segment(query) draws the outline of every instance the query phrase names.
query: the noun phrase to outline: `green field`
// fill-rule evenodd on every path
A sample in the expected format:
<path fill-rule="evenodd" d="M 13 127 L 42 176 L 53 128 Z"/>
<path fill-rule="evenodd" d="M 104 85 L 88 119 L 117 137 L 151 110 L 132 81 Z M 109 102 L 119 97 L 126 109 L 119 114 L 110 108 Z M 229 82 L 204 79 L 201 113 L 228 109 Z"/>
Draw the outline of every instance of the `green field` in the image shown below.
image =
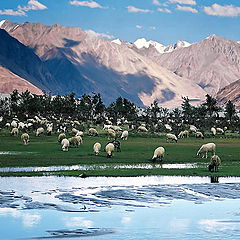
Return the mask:
<path fill-rule="evenodd" d="M 8 131 L 0 131 L 0 137 L 1 141 L 0 148 L 0 167 L 28 167 L 33 166 L 40 167 L 70 165 L 88 165 L 93 167 L 93 170 L 75 171 L 41 172 L 22 172 L 0 173 L 0 176 L 29 176 L 53 174 L 60 175 L 77 176 L 84 172 L 88 176 L 129 176 L 152 175 L 171 175 L 194 176 L 240 176 L 240 138 L 224 138 L 218 137 L 214 138 L 196 139 L 193 137 L 186 139 L 181 139 L 176 143 L 166 143 L 165 138 L 161 136 L 141 134 L 130 134 L 128 141 L 121 141 L 121 146 L 122 152 L 115 152 L 111 159 L 107 158 L 103 149 L 108 140 L 104 134 L 97 137 L 84 136 L 82 145 L 78 148 L 70 148 L 68 152 L 61 151 L 61 146 L 57 142 L 57 135 L 35 137 L 34 134 L 30 134 L 30 143 L 25 147 L 20 139 L 20 135 L 17 137 L 10 136 Z M 206 159 L 198 158 L 196 153 L 201 145 L 209 142 L 214 142 L 217 146 L 217 154 L 222 158 L 222 164 L 217 173 L 210 173 L 207 168 L 211 158 Z M 196 163 L 198 168 L 182 169 L 174 169 L 160 168 L 158 160 L 155 164 L 150 161 L 157 146 L 162 146 L 166 149 L 166 153 L 163 164 L 184 164 L 188 163 L 192 164 Z M 152 164 L 151 169 L 137 168 L 128 169 L 126 168 L 116 168 L 116 166 L 123 165 L 137 165 L 140 164 Z M 93 144 L 98 141 L 103 145 L 99 156 L 93 156 Z M 106 165 L 107 169 L 100 169 L 95 167 L 101 165 Z"/>

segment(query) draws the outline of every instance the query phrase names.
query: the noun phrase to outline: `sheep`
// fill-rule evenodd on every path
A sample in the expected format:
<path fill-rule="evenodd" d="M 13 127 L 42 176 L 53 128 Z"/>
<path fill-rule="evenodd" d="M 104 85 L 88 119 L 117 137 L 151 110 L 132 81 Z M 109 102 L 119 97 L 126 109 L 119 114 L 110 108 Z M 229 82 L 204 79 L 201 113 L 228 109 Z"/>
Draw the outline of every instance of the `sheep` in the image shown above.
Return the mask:
<path fill-rule="evenodd" d="M 40 127 L 41 128 L 38 128 L 36 132 L 36 136 L 39 136 L 44 133 L 44 128 Z"/>
<path fill-rule="evenodd" d="M 29 141 L 29 134 L 25 133 L 24 132 L 21 136 L 21 140 L 23 141 L 24 145 L 28 145 L 27 144 Z"/>
<path fill-rule="evenodd" d="M 204 139 L 204 136 L 202 132 L 197 131 L 195 134 L 196 139 L 197 138 L 201 138 Z"/>
<path fill-rule="evenodd" d="M 112 125 L 112 122 L 111 121 L 107 119 L 106 121 L 105 121 L 107 125 Z"/>
<path fill-rule="evenodd" d="M 173 134 L 168 133 L 167 135 L 166 133 L 166 141 L 170 140 L 173 141 L 177 142 L 178 141 L 177 137 Z"/>
<path fill-rule="evenodd" d="M 19 122 L 18 127 L 19 131 L 20 129 L 23 130 L 25 126 L 26 125 L 22 122 Z"/>
<path fill-rule="evenodd" d="M 101 144 L 98 142 L 96 142 L 93 147 L 94 154 L 97 155 L 99 154 L 101 148 Z"/>
<path fill-rule="evenodd" d="M 192 132 L 196 133 L 197 132 L 197 128 L 193 125 L 190 125 L 189 129 L 191 133 Z"/>
<path fill-rule="evenodd" d="M 47 135 L 50 136 L 52 134 L 53 128 L 52 124 L 50 124 L 47 126 L 47 130 L 45 131 L 47 131 Z"/>
<path fill-rule="evenodd" d="M 117 126 L 111 126 L 111 128 L 115 131 L 122 131 L 121 127 Z"/>
<path fill-rule="evenodd" d="M 82 143 L 82 138 L 79 136 L 75 137 L 72 137 L 68 139 L 70 145 L 74 145 L 72 146 L 77 147 Z"/>
<path fill-rule="evenodd" d="M 82 137 L 84 135 L 83 131 L 78 131 L 75 136 L 75 137 L 80 136 Z"/>
<path fill-rule="evenodd" d="M 68 151 L 68 149 L 70 144 L 68 139 L 64 138 L 61 142 L 62 147 L 62 151 Z"/>
<path fill-rule="evenodd" d="M 94 136 L 98 136 L 98 133 L 96 129 L 92 128 L 90 128 L 89 131 L 89 135 Z"/>
<path fill-rule="evenodd" d="M 108 129 L 107 132 L 108 139 L 113 138 L 115 139 L 116 138 L 116 134 L 114 130 L 112 129 Z"/>
<path fill-rule="evenodd" d="M 211 131 L 213 136 L 217 135 L 216 134 L 216 130 L 213 126 L 210 131 Z"/>
<path fill-rule="evenodd" d="M 152 158 L 153 163 L 154 162 L 159 158 L 162 163 L 164 157 L 165 151 L 166 150 L 162 147 L 159 147 L 155 149 L 153 157 Z"/>
<path fill-rule="evenodd" d="M 172 127 L 168 124 L 166 124 L 164 125 L 166 130 L 171 131 L 172 131 Z"/>
<path fill-rule="evenodd" d="M 145 128 L 147 127 L 141 126 L 139 126 L 138 129 L 138 131 L 143 132 L 147 132 L 149 131 Z"/>
<path fill-rule="evenodd" d="M 123 140 L 127 140 L 128 138 L 129 133 L 128 132 L 127 130 L 126 130 L 122 132 L 121 139 Z"/>
<path fill-rule="evenodd" d="M 200 148 L 197 153 L 197 157 L 198 155 L 200 158 L 201 154 L 203 154 L 202 158 L 204 158 L 204 154 L 205 154 L 205 158 L 209 157 L 208 156 L 208 152 L 211 152 L 213 156 L 214 154 L 215 156 L 216 149 L 216 145 L 213 143 L 206 143 L 208 144 L 203 144 Z"/>
<path fill-rule="evenodd" d="M 16 128 L 18 127 L 18 125 L 17 121 L 13 120 L 11 123 L 11 127 Z"/>
<path fill-rule="evenodd" d="M 112 126 L 113 125 L 108 125 L 104 124 L 103 129 L 104 130 L 110 129 Z"/>
<path fill-rule="evenodd" d="M 223 135 L 225 134 L 224 130 L 221 128 L 216 128 L 216 132 Z"/>
<path fill-rule="evenodd" d="M 190 137 L 189 136 L 189 131 L 187 130 L 183 130 L 185 131 L 182 131 L 179 133 L 178 138 Z"/>
<path fill-rule="evenodd" d="M 79 131 L 75 128 L 71 128 L 73 129 L 71 131 L 73 135 L 76 135 L 78 132 Z"/>
<path fill-rule="evenodd" d="M 80 126 L 80 122 L 76 120 L 72 122 L 74 123 L 73 124 L 77 126 Z"/>
<path fill-rule="evenodd" d="M 211 162 L 209 166 L 208 167 L 209 171 L 211 172 L 216 171 L 214 172 L 218 172 L 218 167 L 221 163 L 221 160 L 219 156 L 217 155 L 213 155 L 211 158 Z"/>
<path fill-rule="evenodd" d="M 113 151 L 114 153 L 114 144 L 112 143 L 108 143 L 105 148 L 105 150 L 107 154 L 107 158 L 111 158 L 112 156 Z"/>
<path fill-rule="evenodd" d="M 11 131 L 11 135 L 13 136 L 17 136 L 19 132 L 18 128 L 13 128 Z"/>
<path fill-rule="evenodd" d="M 58 142 L 61 143 L 64 138 L 66 138 L 66 134 L 64 133 L 60 133 L 62 134 L 59 134 L 58 138 Z"/>
<path fill-rule="evenodd" d="M 5 126 L 7 129 L 10 128 L 10 123 L 6 123 Z"/>

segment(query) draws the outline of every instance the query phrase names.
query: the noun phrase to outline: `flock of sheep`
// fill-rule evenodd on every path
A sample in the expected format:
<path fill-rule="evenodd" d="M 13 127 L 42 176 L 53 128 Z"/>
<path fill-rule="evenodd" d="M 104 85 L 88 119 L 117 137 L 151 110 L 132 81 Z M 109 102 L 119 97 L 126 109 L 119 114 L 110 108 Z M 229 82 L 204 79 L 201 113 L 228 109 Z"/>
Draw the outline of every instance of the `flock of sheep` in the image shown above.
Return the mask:
<path fill-rule="evenodd" d="M 45 133 L 50 136 L 53 132 L 53 122 L 51 122 L 45 118 L 35 116 L 34 119 L 28 119 L 25 123 L 21 122 L 16 118 L 12 119 L 11 123 L 6 122 L 5 127 L 10 128 L 10 134 L 14 136 L 18 135 L 21 129 L 24 133 L 20 136 L 25 146 L 27 145 L 30 139 L 28 132 L 36 123 L 38 127 L 35 133 L 37 137 Z M 70 146 L 77 147 L 83 143 L 83 132 L 76 129 L 80 125 L 79 121 L 72 121 L 68 120 L 66 124 L 61 124 L 61 120 L 54 119 L 57 126 L 58 137 L 58 141 L 61 145 L 62 151 L 68 151 Z M 120 146 L 120 141 L 117 140 L 117 133 L 121 132 L 121 140 L 127 140 L 130 133 L 126 130 L 124 130 L 119 126 L 114 126 L 111 121 L 107 119 L 103 127 L 106 132 L 108 139 L 113 141 L 108 142 L 104 149 L 107 154 L 107 158 L 111 158 L 115 150 L 121 151 Z M 212 153 L 211 161 L 209 167 L 209 171 L 218 171 L 218 167 L 221 163 L 220 157 L 216 155 L 216 145 L 213 143 L 208 143 L 202 145 L 198 151 L 196 156 L 208 158 L 208 152 Z M 166 134 L 166 141 L 176 142 L 177 144 L 178 139 L 185 138 L 189 137 L 189 133 L 194 133 L 196 138 L 204 138 L 203 133 L 199 131 L 194 125 L 190 125 L 188 130 L 181 131 L 178 135 L 178 138 L 175 134 L 169 133 Z M 153 154 L 152 161 L 154 162 L 158 159 L 162 162 L 165 154 L 165 150 L 162 146 L 155 149 Z M 217 134 L 225 134 L 226 129 L 216 128 L 212 127 L 210 131 L 214 137 Z M 98 155 L 101 149 L 101 143 L 97 142 L 93 145 L 93 151 L 95 155 Z M 94 128 L 90 127 L 87 133 L 91 136 L 98 136 L 98 131 Z M 145 124 L 141 124 L 137 129 L 138 132 L 149 132 Z M 74 136 L 70 138 L 66 138 L 67 126 L 71 126 L 71 132 Z M 169 124 L 165 124 L 164 127 L 169 132 L 173 130 Z"/>

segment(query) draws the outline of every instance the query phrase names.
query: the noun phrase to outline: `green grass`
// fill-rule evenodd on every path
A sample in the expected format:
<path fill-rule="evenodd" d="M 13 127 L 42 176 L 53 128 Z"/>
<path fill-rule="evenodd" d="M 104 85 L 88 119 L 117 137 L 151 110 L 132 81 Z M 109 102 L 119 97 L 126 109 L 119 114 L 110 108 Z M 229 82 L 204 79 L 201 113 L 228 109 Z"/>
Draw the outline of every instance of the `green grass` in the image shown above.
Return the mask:
<path fill-rule="evenodd" d="M 127 141 L 121 141 L 121 146 L 122 152 L 115 152 L 111 159 L 106 158 L 106 154 L 103 150 L 104 146 L 108 141 L 105 135 L 101 135 L 98 137 L 83 136 L 83 144 L 78 148 L 72 148 L 67 152 L 61 151 L 61 146 L 57 142 L 57 135 L 36 137 L 30 133 L 30 145 L 24 146 L 19 137 L 11 137 L 8 132 L 1 131 L 0 134 L 1 143 L 0 144 L 0 152 L 16 152 L 16 154 L 0 154 L 0 167 L 18 167 L 39 166 L 76 165 L 74 164 L 84 165 L 107 164 L 110 168 L 84 171 L 88 176 L 130 176 L 153 175 L 172 175 L 195 176 L 210 176 L 214 175 L 221 176 L 240 176 L 240 138 L 216 138 L 196 139 L 192 137 L 187 139 L 180 139 L 178 143 L 166 143 L 164 136 L 140 134 L 132 134 Z M 163 169 L 159 168 L 145 169 L 114 169 L 114 165 L 119 164 L 143 164 L 148 163 L 152 164 L 150 160 L 156 147 L 164 146 L 166 153 L 163 163 L 175 164 L 178 163 L 197 163 L 199 167 L 192 169 Z M 212 173 L 208 172 L 207 165 L 210 160 L 196 157 L 196 153 L 201 145 L 208 142 L 214 142 L 217 146 L 217 154 L 222 158 L 222 164 L 218 173 Z M 57 175 L 78 176 L 83 171 L 60 171 L 58 172 L 50 172 L 46 173 L 42 172 L 20 173 L 0 173 L 0 176 L 27 176 L 53 174 Z M 102 144 L 102 151 L 99 156 L 94 156 L 92 148 L 94 143 L 98 141 Z"/>

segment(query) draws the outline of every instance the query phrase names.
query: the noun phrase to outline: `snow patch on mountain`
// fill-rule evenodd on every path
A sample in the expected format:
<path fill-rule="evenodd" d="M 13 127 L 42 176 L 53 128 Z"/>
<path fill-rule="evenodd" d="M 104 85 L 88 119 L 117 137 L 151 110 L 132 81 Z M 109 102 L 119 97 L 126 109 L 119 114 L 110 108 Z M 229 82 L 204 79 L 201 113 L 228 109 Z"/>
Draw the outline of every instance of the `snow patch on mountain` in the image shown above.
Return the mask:
<path fill-rule="evenodd" d="M 0 28 L 1 28 L 3 24 L 4 24 L 6 20 L 2 20 L 1 22 L 0 20 Z"/>
<path fill-rule="evenodd" d="M 110 41 L 114 43 L 120 45 L 122 44 L 122 43 L 120 39 L 117 39 Z"/>

